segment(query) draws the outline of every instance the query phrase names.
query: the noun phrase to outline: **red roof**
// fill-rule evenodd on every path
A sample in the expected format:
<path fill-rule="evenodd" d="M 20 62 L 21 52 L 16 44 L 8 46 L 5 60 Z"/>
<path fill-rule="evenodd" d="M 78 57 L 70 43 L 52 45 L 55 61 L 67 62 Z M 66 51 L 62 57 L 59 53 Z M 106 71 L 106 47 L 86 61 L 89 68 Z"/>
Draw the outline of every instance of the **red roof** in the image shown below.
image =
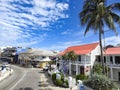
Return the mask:
<path fill-rule="evenodd" d="M 108 48 L 105 52 L 105 54 L 110 55 L 116 54 L 120 54 L 120 47 L 114 47 L 112 48 Z"/>
<path fill-rule="evenodd" d="M 75 54 L 79 55 L 88 54 L 89 53 L 97 47 L 99 43 L 91 43 L 93 44 L 88 44 L 76 46 L 73 46 L 69 47 L 58 55 L 63 55 L 68 52 L 73 51 L 74 51 Z"/>

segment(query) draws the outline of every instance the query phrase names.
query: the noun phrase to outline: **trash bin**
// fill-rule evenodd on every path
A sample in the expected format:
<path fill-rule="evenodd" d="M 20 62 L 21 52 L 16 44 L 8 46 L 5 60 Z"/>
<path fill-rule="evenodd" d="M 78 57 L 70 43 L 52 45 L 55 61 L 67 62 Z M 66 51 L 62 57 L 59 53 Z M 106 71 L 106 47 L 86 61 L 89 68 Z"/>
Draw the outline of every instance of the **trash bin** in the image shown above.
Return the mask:
<path fill-rule="evenodd" d="M 78 80 L 77 83 L 78 90 L 84 90 L 84 86 L 81 80 Z"/>

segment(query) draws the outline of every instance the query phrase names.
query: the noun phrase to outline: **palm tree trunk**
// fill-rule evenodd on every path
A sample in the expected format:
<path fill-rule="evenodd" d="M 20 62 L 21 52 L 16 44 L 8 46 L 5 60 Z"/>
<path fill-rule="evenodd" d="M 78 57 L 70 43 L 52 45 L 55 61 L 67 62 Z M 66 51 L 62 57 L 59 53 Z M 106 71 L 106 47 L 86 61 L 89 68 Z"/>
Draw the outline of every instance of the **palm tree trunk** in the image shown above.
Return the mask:
<path fill-rule="evenodd" d="M 103 52 L 102 39 L 102 29 L 100 24 L 99 33 L 99 37 L 100 49 L 100 54 L 101 52 L 100 58 L 102 62 L 103 72 L 104 75 L 105 73 L 105 68 L 104 63 Z"/>

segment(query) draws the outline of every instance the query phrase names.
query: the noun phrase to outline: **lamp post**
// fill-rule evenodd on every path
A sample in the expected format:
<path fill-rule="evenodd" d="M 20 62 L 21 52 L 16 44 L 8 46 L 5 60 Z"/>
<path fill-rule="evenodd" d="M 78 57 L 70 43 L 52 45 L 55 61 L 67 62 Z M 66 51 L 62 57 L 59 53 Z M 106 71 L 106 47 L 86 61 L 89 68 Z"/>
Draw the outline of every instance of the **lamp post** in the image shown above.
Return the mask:
<path fill-rule="evenodd" d="M 92 66 L 91 61 L 92 63 L 91 59 L 92 61 L 91 57 L 91 53 L 89 53 L 90 59 L 90 79 L 92 76 Z"/>

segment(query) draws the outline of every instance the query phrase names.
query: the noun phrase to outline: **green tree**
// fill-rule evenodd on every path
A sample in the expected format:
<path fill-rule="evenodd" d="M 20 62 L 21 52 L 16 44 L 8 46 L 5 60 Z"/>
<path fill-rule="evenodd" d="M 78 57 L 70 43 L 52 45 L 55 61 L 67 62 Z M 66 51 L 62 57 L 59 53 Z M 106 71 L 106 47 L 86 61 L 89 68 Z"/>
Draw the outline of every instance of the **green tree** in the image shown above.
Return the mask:
<path fill-rule="evenodd" d="M 103 50 L 102 41 L 102 36 L 103 36 L 105 31 L 104 30 L 104 26 L 106 25 L 109 29 L 114 31 L 117 35 L 117 31 L 116 28 L 114 24 L 116 23 L 120 24 L 120 17 L 116 12 L 115 14 L 115 10 L 118 10 L 119 12 L 120 8 L 120 3 L 115 3 L 108 6 L 107 6 L 106 2 L 108 1 L 106 0 L 85 0 L 83 5 L 83 9 L 80 13 L 80 17 L 81 25 L 86 25 L 86 28 L 84 34 L 85 36 L 87 32 L 91 30 L 93 30 L 95 34 L 97 31 L 99 34 L 99 41 L 101 54 L 101 58 L 103 69 L 103 74 L 105 74 L 104 64 L 103 57 L 103 52 L 102 48 Z"/>
<path fill-rule="evenodd" d="M 64 55 L 63 56 L 64 59 L 67 60 L 75 60 L 73 61 L 77 60 L 77 55 L 73 52 L 75 51 L 72 51 L 68 52 Z"/>
<path fill-rule="evenodd" d="M 94 64 L 93 71 L 93 72 L 99 75 L 101 75 L 103 70 L 101 69 L 103 69 L 101 64 L 96 64 L 95 66 Z"/>

